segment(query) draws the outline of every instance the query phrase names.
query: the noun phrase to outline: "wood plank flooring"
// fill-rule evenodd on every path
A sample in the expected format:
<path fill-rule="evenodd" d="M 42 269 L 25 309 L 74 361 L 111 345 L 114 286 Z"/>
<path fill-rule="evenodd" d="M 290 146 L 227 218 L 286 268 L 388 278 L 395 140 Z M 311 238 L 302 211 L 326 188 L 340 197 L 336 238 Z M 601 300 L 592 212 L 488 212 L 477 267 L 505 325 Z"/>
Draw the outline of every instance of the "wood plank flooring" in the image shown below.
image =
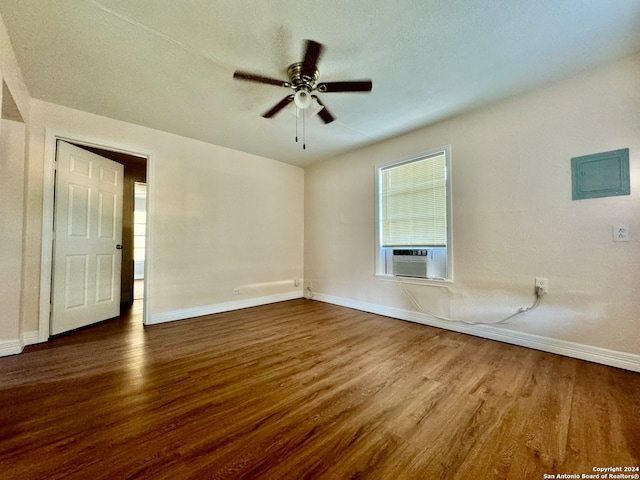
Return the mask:
<path fill-rule="evenodd" d="M 594 474 L 593 467 L 640 466 L 640 374 L 303 299 L 144 328 L 138 317 L 139 302 L 123 317 L 29 347 L 19 356 L 0 358 L 0 478 L 6 479 L 448 479 L 543 479 L 545 474 Z"/>

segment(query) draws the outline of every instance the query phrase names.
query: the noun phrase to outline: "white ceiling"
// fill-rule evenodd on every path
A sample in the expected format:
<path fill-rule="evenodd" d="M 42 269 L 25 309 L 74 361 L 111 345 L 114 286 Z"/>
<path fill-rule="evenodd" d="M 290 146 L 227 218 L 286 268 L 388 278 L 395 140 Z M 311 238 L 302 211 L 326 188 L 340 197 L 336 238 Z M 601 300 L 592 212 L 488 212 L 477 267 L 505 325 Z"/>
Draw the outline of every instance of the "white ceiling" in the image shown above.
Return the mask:
<path fill-rule="evenodd" d="M 319 160 L 429 124 L 483 104 L 518 93 L 589 68 L 640 51 L 640 0 L 325 0 L 321 1 L 279 0 L 0 0 L 0 11 L 31 95 L 43 100 L 303 166 Z M 291 92 L 285 88 L 232 80 L 233 72 L 237 69 L 286 80 L 286 66 L 303 58 L 303 39 L 312 39 L 326 46 L 319 63 L 320 81 L 373 79 L 372 93 L 324 93 L 320 97 L 338 120 L 325 126 L 318 118 L 306 119 L 306 151 L 295 143 L 295 117 L 284 110 L 271 120 L 259 116 Z"/>

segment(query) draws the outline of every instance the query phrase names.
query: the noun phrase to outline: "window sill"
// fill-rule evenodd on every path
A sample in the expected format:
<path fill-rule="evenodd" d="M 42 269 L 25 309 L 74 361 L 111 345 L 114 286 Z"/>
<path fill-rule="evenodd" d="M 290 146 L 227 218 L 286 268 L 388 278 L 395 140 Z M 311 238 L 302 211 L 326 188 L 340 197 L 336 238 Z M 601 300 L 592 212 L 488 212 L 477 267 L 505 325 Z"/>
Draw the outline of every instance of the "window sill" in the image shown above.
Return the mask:
<path fill-rule="evenodd" d="M 395 282 L 410 284 L 423 285 L 443 287 L 447 287 L 453 284 L 453 281 L 449 279 L 442 279 L 428 278 L 412 277 L 396 276 L 389 274 L 376 273 L 375 277 L 382 281 Z"/>

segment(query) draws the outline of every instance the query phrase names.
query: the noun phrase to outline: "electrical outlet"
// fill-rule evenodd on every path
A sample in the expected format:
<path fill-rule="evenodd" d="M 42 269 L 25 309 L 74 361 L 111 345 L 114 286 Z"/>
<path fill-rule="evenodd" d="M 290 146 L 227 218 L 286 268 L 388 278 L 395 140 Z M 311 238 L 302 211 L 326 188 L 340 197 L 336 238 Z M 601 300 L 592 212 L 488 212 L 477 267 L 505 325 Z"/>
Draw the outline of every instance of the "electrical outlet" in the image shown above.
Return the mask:
<path fill-rule="evenodd" d="M 613 225 L 613 242 L 629 242 L 629 226 L 626 224 Z"/>
<path fill-rule="evenodd" d="M 234 288 L 236 289 L 233 289 L 233 295 L 239 295 L 241 292 L 242 291 L 238 288 Z"/>
<path fill-rule="evenodd" d="M 536 277 L 535 280 L 535 285 L 536 291 L 540 296 L 548 293 L 548 279 L 543 277 Z"/>

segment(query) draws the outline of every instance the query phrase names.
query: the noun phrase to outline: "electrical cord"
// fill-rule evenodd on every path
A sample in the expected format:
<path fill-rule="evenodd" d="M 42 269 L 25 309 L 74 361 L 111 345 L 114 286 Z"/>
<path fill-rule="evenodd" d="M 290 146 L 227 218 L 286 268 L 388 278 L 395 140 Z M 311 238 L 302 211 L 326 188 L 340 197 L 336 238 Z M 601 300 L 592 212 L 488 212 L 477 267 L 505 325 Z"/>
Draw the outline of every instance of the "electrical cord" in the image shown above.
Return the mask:
<path fill-rule="evenodd" d="M 477 322 L 451 318 L 435 314 L 424 309 L 410 292 L 409 292 L 404 283 L 396 278 L 396 281 L 401 287 L 406 296 L 409 298 L 417 310 L 438 319 L 451 322 L 463 323 L 470 325 L 498 325 L 510 323 L 510 320 L 517 316 L 527 313 L 537 308 L 544 293 L 539 287 L 536 287 L 535 292 L 536 298 L 532 305 L 528 307 L 522 307 L 512 314 L 500 320 L 493 322 Z"/>

